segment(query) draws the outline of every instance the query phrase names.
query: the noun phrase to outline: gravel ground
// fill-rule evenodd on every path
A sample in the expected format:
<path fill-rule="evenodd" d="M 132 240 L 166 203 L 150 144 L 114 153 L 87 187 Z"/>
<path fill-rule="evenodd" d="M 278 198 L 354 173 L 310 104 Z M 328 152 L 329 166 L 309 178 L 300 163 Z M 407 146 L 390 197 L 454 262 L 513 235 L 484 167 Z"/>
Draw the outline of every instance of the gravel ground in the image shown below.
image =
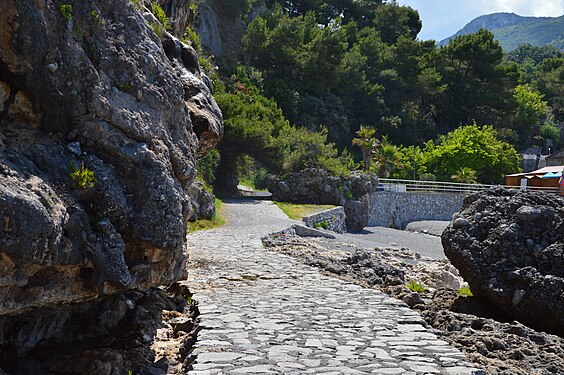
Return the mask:
<path fill-rule="evenodd" d="M 449 223 L 448 221 L 419 221 L 417 222 L 413 222 L 408 224 L 405 230 L 407 231 L 426 234 L 435 236 L 440 237 L 442 233 Z"/>
<path fill-rule="evenodd" d="M 327 241 L 328 244 L 335 243 L 352 245 L 364 248 L 372 248 L 376 247 L 383 248 L 391 248 L 395 249 L 408 248 L 419 253 L 422 257 L 426 257 L 437 260 L 446 258 L 443 251 L 440 238 L 436 236 L 420 233 L 409 232 L 390 228 L 380 227 L 368 227 L 359 233 L 352 233 L 336 234 L 336 239 Z"/>

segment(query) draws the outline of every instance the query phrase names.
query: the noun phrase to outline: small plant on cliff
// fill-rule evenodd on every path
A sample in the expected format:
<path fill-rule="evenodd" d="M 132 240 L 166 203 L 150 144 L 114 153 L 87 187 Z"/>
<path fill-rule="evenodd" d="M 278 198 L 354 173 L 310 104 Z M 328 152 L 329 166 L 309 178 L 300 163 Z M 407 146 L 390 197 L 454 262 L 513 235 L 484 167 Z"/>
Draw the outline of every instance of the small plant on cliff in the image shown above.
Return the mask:
<path fill-rule="evenodd" d="M 189 26 L 187 26 L 183 37 L 182 42 L 189 45 L 194 48 L 195 51 L 199 53 L 201 52 L 201 46 L 199 36 L 196 31 L 195 31 Z"/>
<path fill-rule="evenodd" d="M 458 294 L 463 297 L 472 297 L 473 295 L 473 294 L 469 286 L 465 286 L 458 289 Z"/>
<path fill-rule="evenodd" d="M 77 168 L 74 163 L 71 163 L 71 172 L 70 176 L 72 181 L 72 189 L 84 189 L 93 188 L 96 182 L 93 171 L 85 167 L 83 162 L 80 167 L 81 168 Z"/>
<path fill-rule="evenodd" d="M 414 292 L 421 293 L 422 293 L 426 291 L 426 288 L 420 283 L 415 282 L 417 281 L 411 280 L 406 286 L 409 290 Z"/>
<path fill-rule="evenodd" d="M 92 10 L 91 13 L 92 20 L 98 25 L 100 26 L 104 26 L 106 24 L 106 20 L 103 18 L 98 10 Z"/>
<path fill-rule="evenodd" d="M 72 6 L 69 4 L 61 3 L 59 7 L 59 10 L 64 19 L 71 22 L 73 18 L 72 11 Z"/>
<path fill-rule="evenodd" d="M 321 228 L 327 230 L 329 226 L 328 222 L 325 220 L 322 221 L 314 224 L 314 228 L 318 228 L 317 229 Z"/>
<path fill-rule="evenodd" d="M 150 27 L 151 26 L 156 34 L 160 37 L 164 36 L 164 31 L 170 28 L 169 20 L 163 8 L 155 1 L 151 3 L 151 10 L 153 14 L 157 19 L 160 23 L 151 23 Z"/>

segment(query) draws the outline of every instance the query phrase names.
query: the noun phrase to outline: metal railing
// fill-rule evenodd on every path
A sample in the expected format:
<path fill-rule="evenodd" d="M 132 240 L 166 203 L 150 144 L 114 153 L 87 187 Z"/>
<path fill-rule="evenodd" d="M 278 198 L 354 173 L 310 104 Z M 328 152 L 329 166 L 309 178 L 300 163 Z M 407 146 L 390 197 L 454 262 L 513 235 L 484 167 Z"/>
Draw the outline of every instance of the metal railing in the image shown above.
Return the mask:
<path fill-rule="evenodd" d="M 432 181 L 423 181 L 411 180 L 395 179 L 379 178 L 379 183 L 378 190 L 382 191 L 401 192 L 427 192 L 468 194 L 477 191 L 486 190 L 495 187 L 502 187 L 508 189 L 539 191 L 558 194 L 560 190 L 556 187 L 538 187 L 528 186 L 524 187 L 516 186 L 478 184 L 472 184 L 456 183 Z"/>

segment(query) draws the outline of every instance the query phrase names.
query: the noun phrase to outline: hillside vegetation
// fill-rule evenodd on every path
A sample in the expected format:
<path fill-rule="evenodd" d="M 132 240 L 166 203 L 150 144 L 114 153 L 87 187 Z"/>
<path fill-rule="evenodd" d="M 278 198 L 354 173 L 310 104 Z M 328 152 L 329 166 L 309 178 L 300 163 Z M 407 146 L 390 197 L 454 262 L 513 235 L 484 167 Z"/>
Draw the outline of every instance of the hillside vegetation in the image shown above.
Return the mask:
<path fill-rule="evenodd" d="M 561 51 L 564 51 L 564 16 L 555 18 L 549 17 L 525 17 L 519 16 L 513 13 L 496 13 L 482 16 L 473 20 L 453 36 L 443 40 L 438 44 L 443 46 L 448 44 L 454 37 L 475 33 L 481 29 L 486 29 L 492 32 L 499 43 L 506 52 L 512 51 L 520 45 L 525 44 L 530 44 L 536 46 L 541 46 L 550 45 Z"/>
<path fill-rule="evenodd" d="M 554 49 L 531 46 L 521 48 L 514 54 L 506 54 L 492 32 L 482 29 L 472 34 L 457 36 L 446 46 L 438 47 L 435 42 L 416 39 L 423 24 L 416 9 L 381 0 L 347 1 L 323 0 L 294 1 L 290 0 L 248 1 L 212 0 L 222 12 L 220 18 L 238 17 L 245 26 L 239 51 L 214 58 L 207 52 L 205 34 L 201 41 L 200 60 L 214 84 L 214 95 L 224 115 L 225 135 L 219 146 L 220 161 L 199 167 L 216 173 L 215 188 L 233 187 L 240 178 L 251 180 L 259 188 L 268 173 L 285 174 L 309 167 L 320 167 L 337 174 L 364 167 L 384 177 L 419 178 L 449 180 L 462 178 L 485 183 L 500 183 L 504 174 L 519 171 L 519 159 L 516 150 L 542 145 L 548 137 L 558 146 L 560 132 L 559 122 L 564 121 L 564 93 L 562 89 L 564 61 L 560 52 Z M 371 129 L 369 138 L 363 139 L 363 129 Z M 197 17 L 193 17 L 192 30 L 197 30 Z M 479 144 L 488 145 L 488 149 L 472 149 Z"/>

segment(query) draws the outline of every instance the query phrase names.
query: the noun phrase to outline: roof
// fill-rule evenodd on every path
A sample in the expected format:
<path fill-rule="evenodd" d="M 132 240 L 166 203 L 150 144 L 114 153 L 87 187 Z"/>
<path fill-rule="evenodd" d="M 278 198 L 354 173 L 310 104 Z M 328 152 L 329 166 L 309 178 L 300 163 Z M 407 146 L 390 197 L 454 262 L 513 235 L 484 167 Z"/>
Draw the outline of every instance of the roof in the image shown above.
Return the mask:
<path fill-rule="evenodd" d="M 507 177 L 513 177 L 528 176 L 532 177 L 537 176 L 543 176 L 547 174 L 548 173 L 552 173 L 556 174 L 564 171 L 564 165 L 560 166 L 551 166 L 542 168 L 531 172 L 525 173 L 519 173 L 507 175 Z"/>
<path fill-rule="evenodd" d="M 559 158 L 564 157 L 564 149 L 557 152 L 547 156 L 546 158 L 548 159 Z"/>
<path fill-rule="evenodd" d="M 562 177 L 563 173 L 561 172 L 549 172 L 541 177 L 544 179 L 549 178 L 558 178 Z"/>
<path fill-rule="evenodd" d="M 564 169 L 564 165 L 560 165 L 562 166 L 551 166 L 545 167 L 535 171 L 530 172 L 527 174 L 545 174 L 550 172 L 555 173 L 562 172 Z"/>

